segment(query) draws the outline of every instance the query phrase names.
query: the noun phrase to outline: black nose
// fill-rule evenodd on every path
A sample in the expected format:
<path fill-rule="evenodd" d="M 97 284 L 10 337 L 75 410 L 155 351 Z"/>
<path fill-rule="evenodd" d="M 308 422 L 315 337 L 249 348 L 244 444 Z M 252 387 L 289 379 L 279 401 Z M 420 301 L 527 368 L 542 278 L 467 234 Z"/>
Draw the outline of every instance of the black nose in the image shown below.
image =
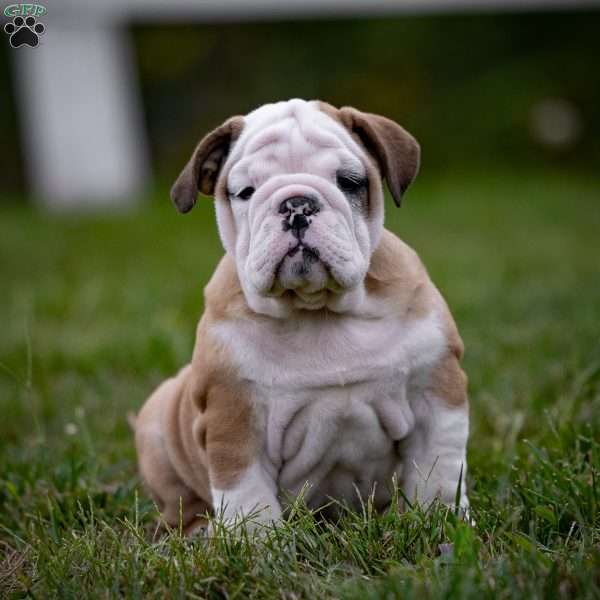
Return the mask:
<path fill-rule="evenodd" d="M 295 214 L 304 214 L 305 216 L 309 216 L 319 211 L 320 205 L 316 199 L 308 196 L 294 196 L 281 201 L 279 208 L 279 213 L 283 214 L 288 213 L 288 215 Z"/>
<path fill-rule="evenodd" d="M 284 231 L 292 230 L 292 234 L 300 241 L 311 222 L 311 219 L 307 218 L 318 212 L 320 208 L 318 201 L 314 198 L 302 196 L 294 196 L 281 202 L 279 209 L 279 213 L 285 215 L 283 221 L 283 227 Z"/>

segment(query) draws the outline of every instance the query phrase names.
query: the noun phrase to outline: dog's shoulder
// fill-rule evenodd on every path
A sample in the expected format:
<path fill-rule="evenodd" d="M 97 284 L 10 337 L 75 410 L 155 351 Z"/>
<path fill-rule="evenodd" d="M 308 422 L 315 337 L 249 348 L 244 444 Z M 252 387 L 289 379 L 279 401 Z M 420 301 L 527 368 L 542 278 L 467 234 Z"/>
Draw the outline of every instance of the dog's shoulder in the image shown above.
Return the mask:
<path fill-rule="evenodd" d="M 379 243 L 372 256 L 365 282 L 366 291 L 370 298 L 378 300 L 399 316 L 405 319 L 423 317 L 430 313 L 435 307 L 435 290 L 424 265 L 415 251 L 391 231 L 384 229 Z"/>
<path fill-rule="evenodd" d="M 432 393 L 441 398 L 450 406 L 458 407 L 467 405 L 467 377 L 459 366 L 464 353 L 464 345 L 453 317 L 444 298 L 432 281 L 422 261 L 414 250 L 390 231 L 384 230 L 380 244 L 373 255 L 366 285 L 368 293 L 383 300 L 388 306 L 392 307 L 401 318 L 409 321 L 422 319 L 433 318 L 442 335 L 441 339 L 442 347 L 438 349 L 436 360 L 427 367 L 427 387 Z"/>
<path fill-rule="evenodd" d="M 373 284 L 377 283 L 387 285 L 394 283 L 407 284 L 419 283 L 424 279 L 428 278 L 424 265 L 415 251 L 395 234 L 384 227 L 380 241 L 372 256 L 366 282 Z"/>
<path fill-rule="evenodd" d="M 463 356 L 464 346 L 453 317 L 442 295 L 431 279 L 426 268 L 415 250 L 389 230 L 384 229 L 380 242 L 373 254 L 365 283 L 367 294 L 387 306 L 403 319 L 421 319 L 433 314 L 440 324 L 450 353 L 460 360 Z"/>
<path fill-rule="evenodd" d="M 214 321 L 229 318 L 233 319 L 251 316 L 252 312 L 247 303 L 240 282 L 235 261 L 229 253 L 225 253 L 204 290 L 206 321 Z"/>
<path fill-rule="evenodd" d="M 246 301 L 238 275 L 235 260 L 230 254 L 225 253 L 204 289 L 204 312 L 196 330 L 196 341 L 192 358 L 192 370 L 193 394 L 201 405 L 211 389 L 220 388 L 224 385 L 229 388 L 240 385 L 239 375 L 234 367 L 231 351 L 215 333 L 217 326 L 226 321 L 236 321 L 252 318 L 253 314 Z"/>
<path fill-rule="evenodd" d="M 251 312 L 246 302 L 238 276 L 234 259 L 227 252 L 221 259 L 211 278 L 204 289 L 204 312 L 198 324 L 196 335 L 196 341 L 192 361 L 196 391 L 199 396 L 206 393 L 207 388 L 213 386 L 220 381 L 227 380 L 231 383 L 236 380 L 231 370 L 231 362 L 228 351 L 217 337 L 213 334 L 213 326 L 221 321 L 237 319 L 250 316 Z"/>

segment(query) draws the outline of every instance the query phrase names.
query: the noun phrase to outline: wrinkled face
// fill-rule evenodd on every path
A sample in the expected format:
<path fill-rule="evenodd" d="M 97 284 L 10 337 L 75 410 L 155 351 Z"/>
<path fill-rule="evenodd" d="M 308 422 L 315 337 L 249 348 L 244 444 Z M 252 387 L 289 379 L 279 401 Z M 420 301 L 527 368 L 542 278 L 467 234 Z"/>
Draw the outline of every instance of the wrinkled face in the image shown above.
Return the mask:
<path fill-rule="evenodd" d="M 233 229 L 220 233 L 235 254 L 240 279 L 250 305 L 260 312 L 284 312 L 290 308 L 315 310 L 327 306 L 333 310 L 341 310 L 348 301 L 347 295 L 356 296 L 368 269 L 370 258 L 382 226 L 382 197 L 379 175 L 365 152 L 344 127 L 319 109 L 317 104 L 298 101 L 264 106 L 246 117 L 242 134 L 234 146 L 223 172 L 225 198 L 216 198 L 220 226 L 232 217 Z"/>
<path fill-rule="evenodd" d="M 244 117 L 232 117 L 203 138 L 172 187 L 171 197 L 180 212 L 188 212 L 194 206 L 198 192 L 214 196 L 219 233 L 226 251 L 235 258 L 239 279 L 248 304 L 255 312 L 276 317 L 286 317 L 294 310 L 317 310 L 325 307 L 336 312 L 348 312 L 359 308 L 365 297 L 364 281 L 372 255 L 379 242 L 383 227 L 383 197 L 381 175 L 385 177 L 396 206 L 418 171 L 420 151 L 417 141 L 398 124 L 382 116 L 362 112 L 352 107 L 335 108 L 317 101 L 293 100 L 263 106 Z"/>

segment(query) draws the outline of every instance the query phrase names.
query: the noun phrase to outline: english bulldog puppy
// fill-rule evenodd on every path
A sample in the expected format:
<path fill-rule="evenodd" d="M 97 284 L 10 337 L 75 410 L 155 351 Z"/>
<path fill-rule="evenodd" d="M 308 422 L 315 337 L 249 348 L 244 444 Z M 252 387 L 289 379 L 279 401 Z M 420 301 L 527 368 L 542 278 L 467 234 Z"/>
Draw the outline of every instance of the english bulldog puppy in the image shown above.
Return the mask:
<path fill-rule="evenodd" d="M 205 514 L 217 511 L 230 523 L 253 513 L 254 523 L 276 522 L 282 512 L 282 498 L 304 491 L 308 506 L 318 508 L 334 499 L 356 507 L 371 494 L 377 509 L 389 505 L 395 480 L 406 499 L 428 505 L 435 497 L 452 506 L 457 496 L 464 511 L 468 505 L 465 482 L 469 411 L 465 376 L 459 364 L 464 348 L 447 306 L 415 252 L 384 226 L 384 179 L 397 207 L 419 168 L 420 145 L 404 128 L 387 118 L 348 107 L 338 109 L 324 102 L 295 99 L 262 106 L 245 116 L 233 116 L 201 140 L 171 190 L 172 199 L 179 212 L 190 212 L 199 193 L 214 197 L 218 228 L 225 252 L 205 290 L 205 310 L 198 326 L 192 361 L 152 393 L 136 419 L 135 435 L 141 475 L 167 523 L 191 532 L 206 524 Z"/>

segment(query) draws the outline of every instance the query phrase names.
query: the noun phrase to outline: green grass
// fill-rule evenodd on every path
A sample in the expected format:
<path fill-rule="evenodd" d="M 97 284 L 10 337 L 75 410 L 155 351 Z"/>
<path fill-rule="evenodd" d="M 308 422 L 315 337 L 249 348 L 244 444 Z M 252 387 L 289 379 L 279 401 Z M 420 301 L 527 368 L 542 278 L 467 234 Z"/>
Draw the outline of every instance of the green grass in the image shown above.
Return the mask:
<path fill-rule="evenodd" d="M 338 524 L 320 522 L 299 502 L 284 526 L 259 543 L 223 533 L 210 543 L 183 539 L 176 533 L 154 538 L 156 511 L 140 488 L 126 412 L 138 408 L 153 387 L 190 358 L 196 321 L 202 310 L 202 289 L 221 253 L 210 201 L 204 200 L 190 216 L 177 215 L 164 196 L 132 214 L 108 217 L 43 215 L 22 206 L 4 204 L 0 217 L 0 596 L 40 598 L 125 597 L 294 598 L 599 598 L 600 592 L 600 180 L 566 173 L 501 173 L 421 179 L 398 212 L 388 201 L 388 226 L 417 249 L 453 310 L 466 345 L 465 367 L 469 375 L 472 415 L 468 483 L 476 525 L 470 527 L 441 506 L 375 515 L 367 505 L 362 513 L 347 513 Z M 453 544 L 453 553 L 440 552 L 444 544 Z"/>

